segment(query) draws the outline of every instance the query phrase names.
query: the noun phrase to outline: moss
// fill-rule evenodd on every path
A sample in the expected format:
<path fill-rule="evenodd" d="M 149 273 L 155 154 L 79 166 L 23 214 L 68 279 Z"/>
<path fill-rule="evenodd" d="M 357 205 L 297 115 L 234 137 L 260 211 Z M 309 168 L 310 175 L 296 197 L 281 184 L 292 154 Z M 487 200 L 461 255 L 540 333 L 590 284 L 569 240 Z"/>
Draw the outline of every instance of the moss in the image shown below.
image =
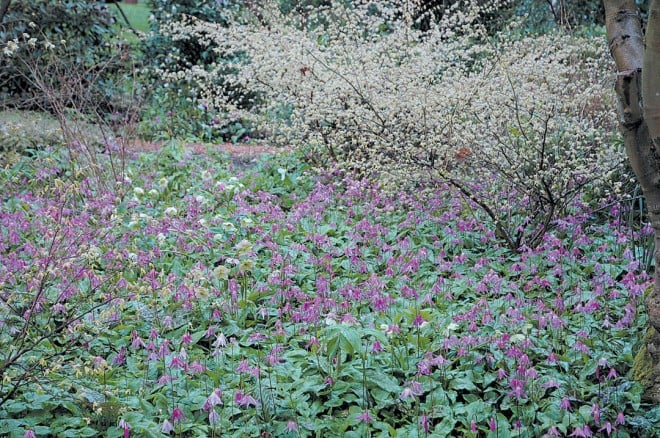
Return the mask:
<path fill-rule="evenodd" d="M 32 151 L 65 145 L 65 136 L 57 119 L 47 113 L 32 111 L 6 110 L 0 112 L 0 167 L 13 164 L 23 156 L 30 156 Z M 103 132 L 95 125 L 84 120 L 79 116 L 73 115 L 67 120 L 72 127 L 72 132 L 92 145 L 100 147 L 103 143 Z"/>
<path fill-rule="evenodd" d="M 29 151 L 63 143 L 61 130 L 58 122 L 50 115 L 43 113 L 28 111 L 9 110 L 0 112 L 0 165 L 10 165 L 18 161 L 21 156 L 29 155 Z"/>
<path fill-rule="evenodd" d="M 640 349 L 634 359 L 632 371 L 634 380 L 640 383 L 644 388 L 646 390 L 652 386 L 654 381 L 653 376 L 653 362 L 651 356 L 648 352 L 646 347 L 647 343 L 655 334 L 655 329 L 649 328 L 645 336 Z"/>
<path fill-rule="evenodd" d="M 97 414 L 96 422 L 98 424 L 96 425 L 105 427 L 117 424 L 121 415 L 122 405 L 118 403 L 114 402 L 104 402 L 98 405 Z"/>

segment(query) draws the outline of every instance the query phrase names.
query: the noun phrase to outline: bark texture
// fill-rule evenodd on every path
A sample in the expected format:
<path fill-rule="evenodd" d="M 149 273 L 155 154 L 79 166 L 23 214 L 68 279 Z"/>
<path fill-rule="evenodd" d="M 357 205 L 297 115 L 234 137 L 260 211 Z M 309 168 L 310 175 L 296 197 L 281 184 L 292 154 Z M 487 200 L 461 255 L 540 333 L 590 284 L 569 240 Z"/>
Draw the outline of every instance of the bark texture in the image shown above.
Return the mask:
<path fill-rule="evenodd" d="M 649 331 L 636 361 L 645 366 L 636 366 L 636 376 L 644 374 L 645 398 L 660 404 L 660 95 L 660 82 L 658 66 L 660 62 L 660 45 L 658 38 L 660 19 L 658 12 L 658 0 L 653 0 L 649 16 L 646 50 L 644 45 L 641 21 L 635 0 L 604 0 L 609 47 L 617 68 L 617 77 L 615 89 L 619 99 L 620 124 L 623 134 L 626 151 L 632 167 L 641 185 L 647 204 L 649 219 L 654 230 L 656 267 L 653 287 L 646 295 L 645 300 L 649 317 Z"/>
<path fill-rule="evenodd" d="M 11 3 L 11 0 L 1 0 L 0 3 L 0 24 L 2 24 L 2 23 Z"/>
<path fill-rule="evenodd" d="M 659 137 L 660 139 L 660 2 L 657 0 L 653 0 L 650 7 L 648 15 L 649 15 L 645 40 L 645 49 L 643 63 L 643 72 L 642 89 L 644 118 L 649 128 L 649 132 L 656 148 L 660 148 Z"/>

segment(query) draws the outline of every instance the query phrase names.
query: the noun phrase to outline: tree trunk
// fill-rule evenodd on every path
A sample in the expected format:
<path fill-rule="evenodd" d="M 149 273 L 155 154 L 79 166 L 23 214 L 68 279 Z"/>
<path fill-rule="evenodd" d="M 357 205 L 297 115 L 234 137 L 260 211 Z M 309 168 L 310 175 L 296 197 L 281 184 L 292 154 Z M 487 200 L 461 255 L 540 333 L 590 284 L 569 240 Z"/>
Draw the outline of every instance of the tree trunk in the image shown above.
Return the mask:
<path fill-rule="evenodd" d="M 641 21 L 635 0 L 604 0 L 609 47 L 617 68 L 617 78 L 615 87 L 619 100 L 620 124 L 628 157 L 644 193 L 655 242 L 655 275 L 653 288 L 645 297 L 649 320 L 648 332 L 636 361 L 635 373 L 645 386 L 645 399 L 660 403 L 660 95 L 660 71 L 658 67 L 660 60 L 660 23 L 659 0 L 653 0 L 649 15 L 646 50 L 644 46 Z"/>
<path fill-rule="evenodd" d="M 10 5 L 11 1 L 12 0 L 0 0 L 0 24 L 2 24 L 4 17 L 6 14 Z"/>

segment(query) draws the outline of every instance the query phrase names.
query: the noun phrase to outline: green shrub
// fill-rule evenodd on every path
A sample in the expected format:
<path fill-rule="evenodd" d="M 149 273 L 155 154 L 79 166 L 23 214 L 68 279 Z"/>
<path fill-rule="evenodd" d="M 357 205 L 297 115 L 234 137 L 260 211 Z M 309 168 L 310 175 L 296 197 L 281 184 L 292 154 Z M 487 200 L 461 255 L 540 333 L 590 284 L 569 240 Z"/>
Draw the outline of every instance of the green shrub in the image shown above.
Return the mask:
<path fill-rule="evenodd" d="M 190 67 L 196 65 L 207 65 L 219 60 L 218 55 L 214 52 L 213 47 L 207 47 L 195 41 L 189 40 L 175 40 L 161 33 L 162 28 L 179 21 L 185 16 L 191 16 L 211 22 L 221 24 L 227 23 L 228 17 L 228 12 L 236 8 L 237 2 L 233 0 L 184 0 L 180 1 L 166 0 L 149 0 L 148 4 L 151 8 L 153 17 L 151 21 L 152 32 L 145 41 L 144 46 L 145 53 L 150 60 L 161 68 L 171 71 L 175 71 L 180 67 Z"/>
<path fill-rule="evenodd" d="M 44 0 L 13 0 L 0 28 L 0 46 L 3 50 L 0 56 L 4 65 L 0 73 L 0 97 L 2 105 L 6 107 L 24 107 L 35 108 L 44 104 L 43 99 L 39 99 L 34 88 L 33 78 L 35 71 L 40 75 L 48 75 L 47 69 L 51 60 L 55 58 L 61 63 L 89 70 L 89 83 L 90 91 L 104 94 L 108 91 L 101 89 L 108 84 L 94 76 L 94 66 L 106 64 L 116 50 L 110 43 L 110 39 L 116 31 L 113 27 L 114 17 L 105 4 L 99 2 Z"/>

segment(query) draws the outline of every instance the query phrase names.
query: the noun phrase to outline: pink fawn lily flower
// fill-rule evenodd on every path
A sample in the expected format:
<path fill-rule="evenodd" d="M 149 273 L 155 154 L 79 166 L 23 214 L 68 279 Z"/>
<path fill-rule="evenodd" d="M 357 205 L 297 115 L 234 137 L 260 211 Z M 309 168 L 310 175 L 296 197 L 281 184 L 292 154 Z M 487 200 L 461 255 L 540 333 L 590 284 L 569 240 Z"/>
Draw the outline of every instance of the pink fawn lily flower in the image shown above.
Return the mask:
<path fill-rule="evenodd" d="M 176 423 L 176 422 L 180 422 L 186 418 L 184 413 L 181 408 L 177 406 L 173 411 L 172 414 L 172 421 Z"/>
<path fill-rule="evenodd" d="M 220 418 L 219 414 L 214 410 L 216 409 L 211 408 L 209 412 L 209 423 L 212 425 L 216 423 L 219 419 Z"/>
<path fill-rule="evenodd" d="M 131 428 L 129 423 L 123 419 L 121 419 L 118 424 L 118 428 L 123 430 L 123 437 L 125 438 L 129 438 L 130 436 L 130 428 Z"/>
<path fill-rule="evenodd" d="M 424 431 L 424 432 L 428 434 L 430 429 L 430 425 L 429 418 L 427 415 L 421 415 L 419 419 L 419 423 L 421 424 Z"/>
<path fill-rule="evenodd" d="M 361 422 L 368 423 L 372 421 L 372 418 L 367 410 L 366 410 L 357 416 L 356 420 L 359 422 Z"/>
<path fill-rule="evenodd" d="M 611 423 L 612 422 L 607 421 L 604 426 L 599 429 L 599 432 L 606 431 L 608 437 L 609 436 L 610 436 L 613 430 L 617 430 L 616 429 Z"/>
<path fill-rule="evenodd" d="M 243 392 L 239 390 L 236 394 L 235 397 L 235 402 L 238 406 L 245 407 L 253 406 L 257 407 L 258 403 L 251 395 L 247 394 L 243 394 Z"/>
<path fill-rule="evenodd" d="M 623 413 L 624 412 L 619 412 L 616 418 L 615 423 L 615 424 L 620 425 L 624 425 L 626 421 L 625 422 L 625 417 Z"/>

